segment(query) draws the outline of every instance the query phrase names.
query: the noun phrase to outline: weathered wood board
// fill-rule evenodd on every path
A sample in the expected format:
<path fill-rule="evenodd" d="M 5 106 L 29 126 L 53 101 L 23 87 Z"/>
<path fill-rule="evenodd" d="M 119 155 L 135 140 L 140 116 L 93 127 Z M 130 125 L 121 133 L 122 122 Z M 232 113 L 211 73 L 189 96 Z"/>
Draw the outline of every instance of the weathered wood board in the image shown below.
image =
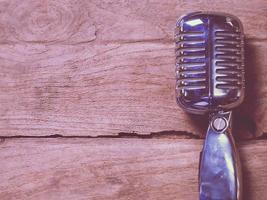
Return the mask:
<path fill-rule="evenodd" d="M 237 0 L 212 3 L 208 1 L 180 1 L 168 0 L 163 2 L 158 0 L 152 1 L 86 1 L 82 0 L 36 1 L 2 0 L 0 6 L 0 136 L 15 136 L 19 135 L 36 136 L 59 134 L 68 136 L 72 135 L 79 136 L 116 135 L 121 132 L 143 134 L 168 131 L 185 132 L 201 135 L 205 132 L 206 122 L 202 117 L 191 117 L 184 113 L 176 104 L 175 100 L 174 55 L 173 32 L 176 19 L 183 14 L 198 10 L 207 10 L 227 12 L 237 15 L 242 20 L 247 36 L 247 95 L 245 104 L 237 112 L 236 122 L 237 130 L 242 137 L 258 136 L 267 131 L 267 93 L 266 80 L 267 70 L 265 53 L 267 49 L 266 33 L 267 27 L 267 3 L 262 0 L 245 1 Z"/>
<path fill-rule="evenodd" d="M 242 1 L 238 0 L 207 1 L 203 0 L 194 1 L 172 0 L 135 1 L 127 0 L 114 1 L 84 0 L 23 0 L 1 0 L 0 5 L 0 176 L 0 200 L 19 199 L 52 199 L 133 200 L 137 199 L 156 200 L 196 200 L 198 193 L 197 184 L 198 160 L 203 140 L 181 139 L 204 134 L 208 121 L 203 117 L 189 116 L 176 105 L 175 99 L 174 48 L 173 35 L 176 19 L 186 13 L 199 10 L 219 11 L 233 14 L 239 17 L 244 25 L 246 36 L 246 98 L 244 104 L 235 111 L 234 132 L 244 138 L 259 136 L 267 132 L 267 59 L 265 55 L 267 51 L 267 2 L 263 0 Z M 266 134 L 259 140 L 242 142 L 240 146 L 241 156 L 244 169 L 245 200 L 267 200 Z M 34 137 L 56 135 L 61 134 L 64 138 L 32 138 Z M 123 138 L 138 135 L 141 139 Z M 152 138 L 144 139 L 147 134 Z M 101 136 L 97 139 L 89 137 Z M 104 138 L 114 136 L 119 138 Z"/>
<path fill-rule="evenodd" d="M 196 200 L 198 193 L 197 177 L 199 153 L 203 140 L 198 140 L 142 139 L 82 139 L 37 139 L 4 139 L 0 145 L 0 158 L 1 162 L 0 169 L 0 200 L 18 199 L 22 200 L 45 199 L 55 200 L 62 199 L 66 200 L 70 199 L 105 200 L 135 200 L 139 199 L 152 200 Z M 240 148 L 244 174 L 244 200 L 266 200 L 267 173 L 266 168 L 267 159 L 266 155 L 267 151 L 266 147 L 267 141 L 253 141 L 242 143 Z"/>

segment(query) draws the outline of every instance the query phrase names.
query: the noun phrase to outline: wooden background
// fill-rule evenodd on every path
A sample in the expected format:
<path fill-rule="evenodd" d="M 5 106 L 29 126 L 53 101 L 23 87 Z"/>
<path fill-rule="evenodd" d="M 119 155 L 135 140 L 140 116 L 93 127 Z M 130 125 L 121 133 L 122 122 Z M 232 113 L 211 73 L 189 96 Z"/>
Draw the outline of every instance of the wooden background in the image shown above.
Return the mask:
<path fill-rule="evenodd" d="M 267 139 L 267 56 L 267 2 L 263 0 L 242 1 L 238 0 L 224 0 L 220 1 L 198 0 L 179 1 L 169 0 L 138 1 L 124 0 L 115 1 L 107 0 L 54 0 L 0 0 L 0 7 L 0 188 L 0 199 L 88 199 L 97 200 L 106 199 L 197 200 L 197 173 L 199 152 L 202 145 L 207 122 L 205 117 L 188 115 L 176 105 L 175 98 L 174 49 L 173 32 L 177 18 L 186 13 L 199 10 L 220 11 L 230 13 L 239 17 L 244 25 L 246 36 L 246 99 L 242 106 L 235 110 L 234 130 L 242 156 L 245 185 L 245 200 L 267 200 L 267 169 Z"/>

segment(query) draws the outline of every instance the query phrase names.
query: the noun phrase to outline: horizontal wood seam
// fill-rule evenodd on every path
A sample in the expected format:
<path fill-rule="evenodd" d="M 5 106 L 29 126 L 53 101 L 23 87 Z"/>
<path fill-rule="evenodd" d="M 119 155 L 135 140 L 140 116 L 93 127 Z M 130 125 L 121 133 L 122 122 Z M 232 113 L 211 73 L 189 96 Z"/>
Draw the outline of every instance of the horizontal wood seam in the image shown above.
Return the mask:
<path fill-rule="evenodd" d="M 135 138 L 146 139 L 194 139 L 203 140 L 204 138 L 196 134 L 184 131 L 161 131 L 159 132 L 153 132 L 149 134 L 145 135 L 138 134 L 134 132 L 119 132 L 118 134 L 114 135 L 107 135 L 89 136 L 91 135 L 85 136 L 74 136 L 76 135 L 70 136 L 66 136 L 58 134 L 47 135 L 41 136 L 28 136 L 24 135 L 8 136 L 0 136 L 0 144 L 2 140 L 9 139 L 27 138 L 31 139 L 40 138 L 80 138 L 88 139 L 107 138 L 129 138 L 137 139 Z M 263 133 L 261 137 L 255 138 L 245 139 L 241 139 L 237 138 L 237 142 L 238 141 L 265 140 L 267 140 L 267 133 Z"/>

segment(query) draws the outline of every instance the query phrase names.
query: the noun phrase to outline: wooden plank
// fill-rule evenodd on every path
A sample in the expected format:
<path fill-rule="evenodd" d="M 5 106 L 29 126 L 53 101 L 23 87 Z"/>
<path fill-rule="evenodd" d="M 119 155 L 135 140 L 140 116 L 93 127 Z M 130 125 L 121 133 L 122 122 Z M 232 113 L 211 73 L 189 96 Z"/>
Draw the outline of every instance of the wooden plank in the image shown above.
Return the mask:
<path fill-rule="evenodd" d="M 254 0 L 245 2 L 241 0 L 223 0 L 219 2 L 212 2 L 204 0 L 192 1 L 194 0 L 185 1 L 181 0 L 177 1 L 171 0 L 166 0 L 163 4 L 161 0 L 145 1 L 102 1 L 94 0 L 90 1 L 82 0 L 60 0 L 56 1 L 26 0 L 22 2 L 18 0 L 3 0 L 0 5 L 1 13 L 1 38 L 3 42 L 12 42 L 57 43 L 74 44 L 88 42 L 94 39 L 104 42 L 128 42 L 159 40 L 172 40 L 175 23 L 178 17 L 189 12 L 200 11 L 198 10 L 232 13 L 240 18 L 244 24 L 244 27 L 249 38 L 266 39 L 266 26 L 267 16 L 266 12 L 267 4 L 264 0 Z"/>
<path fill-rule="evenodd" d="M 136 199 L 157 200 L 170 200 L 179 199 L 193 200 L 197 199 L 198 190 L 197 183 L 197 175 L 199 154 L 202 144 L 202 140 L 198 140 L 142 139 L 50 139 L 42 139 L 8 139 L 2 140 L 0 147 L 1 154 L 0 155 L 1 162 L 0 169 L 0 196 L 1 200 L 18 199 L 25 199 L 29 200 L 36 199 L 69 199 L 112 200 L 116 199 L 120 200 L 125 199 L 132 200 Z M 258 141 L 245 142 L 240 145 L 243 166 L 244 170 L 245 196 L 244 200 L 263 200 L 267 199 L 266 187 L 267 185 L 267 174 L 266 167 L 267 159 L 266 155 L 267 151 L 266 147 L 267 141 Z"/>
<path fill-rule="evenodd" d="M 172 44 L 135 43 L 131 44 L 102 46 L 99 45 L 95 48 L 86 47 L 76 52 L 77 47 L 60 47 L 60 51 L 64 49 L 65 54 L 61 57 L 53 57 L 49 51 L 36 57 L 36 61 L 23 63 L 2 62 L 1 67 L 0 107 L 1 111 L 0 123 L 1 135 L 9 136 L 16 135 L 46 135 L 55 134 L 70 135 L 74 133 L 78 135 L 115 135 L 121 132 L 135 132 L 139 134 L 148 134 L 152 132 L 170 131 L 170 130 L 191 132 L 195 134 L 204 133 L 207 122 L 200 117 L 193 118 L 184 113 L 176 104 L 174 91 L 173 50 Z M 267 131 L 267 105 L 266 96 L 267 92 L 265 76 L 267 70 L 265 53 L 267 48 L 262 42 L 254 42 L 250 44 L 256 59 L 251 58 L 247 77 L 248 83 L 246 104 L 239 110 L 235 121 L 241 135 L 247 136 L 255 133 L 259 135 Z M 0 56 L 8 57 L 12 54 L 11 49 L 0 49 Z M 53 49 L 58 47 L 48 47 Z M 94 60 L 89 59 L 94 56 Z"/>
<path fill-rule="evenodd" d="M 240 135 L 246 138 L 267 132 L 267 93 L 265 76 L 267 72 L 265 53 L 267 49 L 266 34 L 266 3 L 262 0 L 246 1 L 224 1 L 214 4 L 207 1 L 178 1 L 169 0 L 163 4 L 158 0 L 151 2 L 135 2 L 121 1 L 117 2 L 101 1 L 33 1 L 27 0 L 23 2 L 13 0 L 0 2 L 0 31 L 0 131 L 1 136 L 31 135 L 36 136 L 49 135 L 53 134 L 94 136 L 101 135 L 116 135 L 121 132 L 143 134 L 168 131 L 187 132 L 200 135 L 205 132 L 207 122 L 201 117 L 191 117 L 184 113 L 175 103 L 174 81 L 174 56 L 173 33 L 175 21 L 182 14 L 202 8 L 209 10 L 226 11 L 239 16 L 244 23 L 248 39 L 247 52 L 247 97 L 246 102 L 242 108 L 238 110 L 235 124 Z"/>

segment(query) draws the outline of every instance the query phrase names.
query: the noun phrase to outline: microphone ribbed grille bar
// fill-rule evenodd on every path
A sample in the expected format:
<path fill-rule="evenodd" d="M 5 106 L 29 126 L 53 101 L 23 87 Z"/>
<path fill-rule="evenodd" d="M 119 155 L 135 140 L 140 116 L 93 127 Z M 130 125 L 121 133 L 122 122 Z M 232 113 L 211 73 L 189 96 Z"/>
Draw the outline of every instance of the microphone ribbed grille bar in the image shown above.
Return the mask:
<path fill-rule="evenodd" d="M 240 32 L 233 32 L 222 29 L 214 31 L 214 45 L 213 50 L 215 59 L 214 60 L 216 69 L 215 73 L 216 73 L 215 84 L 217 89 L 243 89 L 240 87 L 244 87 L 243 81 L 244 81 L 243 75 L 244 71 L 243 44 L 243 40 L 242 36 Z"/>
<path fill-rule="evenodd" d="M 176 74 L 177 82 L 176 86 L 177 100 L 183 108 L 190 112 L 203 114 L 204 113 L 222 109 L 228 110 L 238 105 L 242 102 L 244 95 L 244 39 L 242 26 L 238 19 L 232 16 L 220 14 L 198 12 L 184 16 L 177 22 L 176 33 Z"/>

